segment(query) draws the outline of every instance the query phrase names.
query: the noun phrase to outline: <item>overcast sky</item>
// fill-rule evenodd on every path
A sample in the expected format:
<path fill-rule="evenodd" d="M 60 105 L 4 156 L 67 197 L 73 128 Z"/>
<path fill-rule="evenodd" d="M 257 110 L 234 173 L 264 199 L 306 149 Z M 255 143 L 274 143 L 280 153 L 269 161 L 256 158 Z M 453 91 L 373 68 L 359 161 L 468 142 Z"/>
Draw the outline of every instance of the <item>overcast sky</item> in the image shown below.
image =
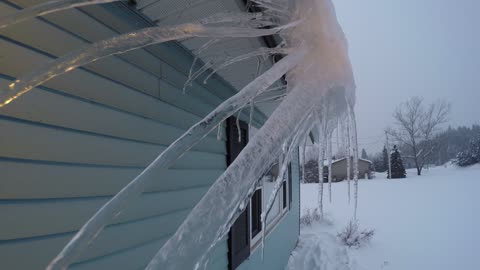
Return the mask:
<path fill-rule="evenodd" d="M 357 86 L 357 103 L 356 108 L 360 147 L 371 153 L 378 151 L 383 147 L 383 132 L 386 126 L 392 125 L 392 114 L 395 106 L 412 96 L 420 96 L 429 102 L 439 99 L 446 99 L 453 105 L 449 123 L 453 126 L 480 123 L 480 0 L 333 0 L 339 20 L 349 41 L 349 49 Z"/>

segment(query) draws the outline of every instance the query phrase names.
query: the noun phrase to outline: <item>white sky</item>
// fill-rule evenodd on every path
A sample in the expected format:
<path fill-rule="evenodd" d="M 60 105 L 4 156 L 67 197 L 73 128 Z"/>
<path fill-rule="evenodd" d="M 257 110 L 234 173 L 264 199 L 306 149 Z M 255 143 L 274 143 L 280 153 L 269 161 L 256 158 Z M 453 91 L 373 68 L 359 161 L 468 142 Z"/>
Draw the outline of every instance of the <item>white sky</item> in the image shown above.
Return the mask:
<path fill-rule="evenodd" d="M 392 112 L 397 105 L 412 96 L 422 96 L 429 102 L 438 99 L 447 99 L 452 105 L 452 112 L 449 123 L 453 126 L 480 123 L 480 0 L 333 0 L 339 20 L 349 41 L 350 55 L 355 75 L 357 87 L 357 103 L 356 108 L 360 148 L 366 148 L 369 153 L 380 151 L 383 146 L 383 132 L 386 127 L 392 125 Z"/>

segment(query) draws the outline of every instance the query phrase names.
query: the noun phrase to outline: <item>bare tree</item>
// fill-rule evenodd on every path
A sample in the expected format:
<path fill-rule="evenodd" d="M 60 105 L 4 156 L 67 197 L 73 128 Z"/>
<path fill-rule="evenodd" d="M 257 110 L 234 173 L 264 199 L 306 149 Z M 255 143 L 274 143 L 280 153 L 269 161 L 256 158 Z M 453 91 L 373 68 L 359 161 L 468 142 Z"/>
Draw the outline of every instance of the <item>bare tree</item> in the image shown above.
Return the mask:
<path fill-rule="evenodd" d="M 396 128 L 390 128 L 388 131 L 398 143 L 403 144 L 410 152 L 411 156 L 407 155 L 405 157 L 413 160 L 417 170 L 417 174 L 420 175 L 424 166 L 429 159 L 435 147 L 432 140 L 435 133 L 439 131 L 440 126 L 447 121 L 451 106 L 448 102 L 442 100 L 426 105 L 421 97 L 413 97 L 408 100 L 397 107 L 393 115 L 395 120 Z"/>

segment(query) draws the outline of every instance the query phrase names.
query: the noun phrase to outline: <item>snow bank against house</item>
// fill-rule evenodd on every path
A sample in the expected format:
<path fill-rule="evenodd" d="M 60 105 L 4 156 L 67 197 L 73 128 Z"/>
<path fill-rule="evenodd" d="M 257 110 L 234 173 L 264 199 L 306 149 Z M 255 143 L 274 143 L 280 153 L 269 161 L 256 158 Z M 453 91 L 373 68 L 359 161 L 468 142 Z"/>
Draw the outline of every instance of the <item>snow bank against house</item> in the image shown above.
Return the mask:
<path fill-rule="evenodd" d="M 351 270 L 350 266 L 351 262 L 346 248 L 339 245 L 337 239 L 332 234 L 326 233 L 316 232 L 318 233 L 301 234 L 297 247 L 293 252 L 288 264 L 286 270 L 318 270 L 323 269 L 334 270 Z"/>

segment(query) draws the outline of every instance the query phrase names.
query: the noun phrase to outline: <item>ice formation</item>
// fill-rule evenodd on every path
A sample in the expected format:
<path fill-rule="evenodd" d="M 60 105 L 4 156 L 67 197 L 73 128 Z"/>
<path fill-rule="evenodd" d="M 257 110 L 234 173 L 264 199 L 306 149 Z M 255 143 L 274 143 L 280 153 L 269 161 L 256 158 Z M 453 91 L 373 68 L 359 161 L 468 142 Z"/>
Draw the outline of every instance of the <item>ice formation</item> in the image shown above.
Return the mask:
<path fill-rule="evenodd" d="M 309 132 L 312 129 L 313 105 L 311 109 L 307 109 L 308 113 L 304 119 L 302 119 L 299 129 L 295 131 L 294 135 L 290 141 L 288 150 L 285 154 L 280 169 L 280 171 L 275 182 L 273 190 L 269 197 L 265 208 L 261 214 L 262 232 L 262 259 L 263 257 L 264 245 L 265 241 L 266 227 L 266 222 L 269 214 L 272 208 L 277 195 L 281 187 L 286 176 L 287 171 L 295 150 L 302 141 L 304 141 Z"/>
<path fill-rule="evenodd" d="M 349 121 L 347 122 L 351 123 L 351 130 L 352 130 L 351 134 L 352 148 L 351 146 L 353 153 L 353 169 L 354 191 L 354 219 L 355 221 L 357 217 L 358 199 L 358 172 L 359 174 L 358 165 L 358 160 L 359 156 L 357 136 L 356 129 L 356 120 L 354 111 L 352 106 L 349 105 L 347 109 L 348 113 Z"/>
<path fill-rule="evenodd" d="M 324 214 L 323 207 L 323 201 L 324 181 L 323 176 L 324 168 L 323 164 L 325 157 L 325 144 L 326 142 L 325 137 L 319 137 L 320 143 L 319 142 L 318 153 L 318 165 L 319 163 L 318 170 L 319 179 L 318 196 L 318 208 L 320 212 L 320 216 L 323 218 Z"/>
<path fill-rule="evenodd" d="M 327 154 L 328 174 L 328 194 L 329 202 L 332 203 L 332 157 L 333 153 L 332 152 L 332 131 L 330 131 L 327 136 Z M 321 164 L 322 166 L 324 165 L 322 164 Z"/>
<path fill-rule="evenodd" d="M 350 204 L 351 198 L 351 187 L 350 183 L 351 175 L 351 148 L 350 129 L 350 125 L 348 124 L 346 124 L 346 138 L 344 139 L 346 144 L 346 148 L 347 166 L 347 180 L 348 192 L 347 190 L 348 196 L 348 201 Z"/>
<path fill-rule="evenodd" d="M 122 53 L 152 44 L 191 37 L 211 37 L 216 39 L 234 37 L 256 37 L 280 33 L 284 40 L 279 48 L 286 56 L 193 126 L 159 155 L 147 168 L 100 209 L 79 231 L 51 263 L 47 269 L 66 269 L 117 214 L 140 195 L 146 183 L 147 176 L 168 167 L 226 119 L 249 104 L 260 102 L 259 95 L 263 93 L 286 73 L 287 91 L 276 96 L 281 102 L 275 110 L 235 160 L 210 188 L 173 235 L 158 252 L 149 264 L 146 269 L 197 269 L 206 266 L 208 253 L 228 232 L 232 224 L 247 204 L 259 180 L 281 154 L 286 156 L 282 169 L 283 173 L 292 152 L 303 140 L 315 124 L 319 143 L 319 172 L 322 179 L 325 149 L 331 142 L 331 135 L 339 117 L 347 117 L 351 126 L 349 138 L 354 156 L 355 204 L 354 212 L 356 217 L 358 172 L 355 118 L 353 111 L 355 100 L 355 85 L 348 54 L 347 42 L 337 20 L 331 0 L 306 0 L 290 1 L 254 0 L 256 4 L 263 8 L 264 12 L 251 14 L 218 14 L 196 22 L 167 27 L 151 27 L 95 43 L 58 59 L 43 68 L 19 78 L 11 84 L 8 90 L 0 90 L 0 107 L 6 105 L 35 87 L 55 77 L 107 56 Z M 217 68 L 249 57 L 270 54 L 272 50 L 265 50 L 226 60 L 225 64 L 220 64 Z M 319 191 L 323 198 L 323 181 L 319 181 Z M 197 75 L 192 69 L 190 77 Z M 319 207 L 323 212 L 320 198 Z M 270 198 L 275 196 L 275 189 Z M 214 67 L 211 62 L 209 68 Z"/>
<path fill-rule="evenodd" d="M 222 26 L 209 26 L 205 24 L 188 23 L 169 27 L 152 27 L 132 32 L 109 39 L 98 42 L 66 55 L 51 62 L 45 66 L 34 71 L 19 78 L 9 85 L 9 90 L 0 92 L 0 107 L 4 106 L 31 90 L 35 87 L 62 74 L 75 70 L 77 68 L 111 55 L 119 54 L 154 44 L 191 37 L 255 37 L 274 34 L 296 24 L 286 25 L 274 28 L 266 29 L 257 29 L 248 27 Z M 209 22 L 214 24 L 217 22 L 209 20 Z"/>

